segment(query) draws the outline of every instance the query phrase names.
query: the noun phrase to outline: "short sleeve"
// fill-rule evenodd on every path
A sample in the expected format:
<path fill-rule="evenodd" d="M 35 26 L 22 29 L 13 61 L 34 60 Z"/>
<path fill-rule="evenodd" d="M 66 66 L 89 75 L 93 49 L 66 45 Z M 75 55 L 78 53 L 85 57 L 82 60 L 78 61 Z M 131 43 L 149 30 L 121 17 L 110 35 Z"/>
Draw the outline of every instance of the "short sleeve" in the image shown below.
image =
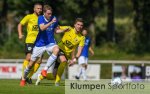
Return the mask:
<path fill-rule="evenodd" d="M 23 25 L 27 24 L 27 23 L 29 20 L 30 16 L 28 15 L 26 15 L 21 21 L 20 23 Z"/>
<path fill-rule="evenodd" d="M 43 16 L 39 16 L 38 19 L 38 26 L 41 24 L 45 23 L 44 22 Z"/>
<path fill-rule="evenodd" d="M 83 35 L 81 38 L 80 44 L 79 42 L 79 46 L 84 46 L 85 41 L 85 37 Z"/>
<path fill-rule="evenodd" d="M 67 28 L 72 28 L 69 26 L 59 26 L 60 29 L 63 30 Z"/>

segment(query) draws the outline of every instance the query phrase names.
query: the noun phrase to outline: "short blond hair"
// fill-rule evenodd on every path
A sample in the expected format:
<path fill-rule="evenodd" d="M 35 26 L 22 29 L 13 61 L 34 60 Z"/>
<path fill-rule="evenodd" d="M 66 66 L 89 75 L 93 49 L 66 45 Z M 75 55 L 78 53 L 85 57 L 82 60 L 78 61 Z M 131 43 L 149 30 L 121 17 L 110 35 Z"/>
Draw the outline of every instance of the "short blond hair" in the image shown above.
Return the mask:
<path fill-rule="evenodd" d="M 75 23 L 80 22 L 84 23 L 83 19 L 81 18 L 76 18 Z"/>
<path fill-rule="evenodd" d="M 48 5 L 44 5 L 43 10 L 43 12 L 47 12 L 45 11 L 50 10 L 52 11 L 52 7 Z"/>

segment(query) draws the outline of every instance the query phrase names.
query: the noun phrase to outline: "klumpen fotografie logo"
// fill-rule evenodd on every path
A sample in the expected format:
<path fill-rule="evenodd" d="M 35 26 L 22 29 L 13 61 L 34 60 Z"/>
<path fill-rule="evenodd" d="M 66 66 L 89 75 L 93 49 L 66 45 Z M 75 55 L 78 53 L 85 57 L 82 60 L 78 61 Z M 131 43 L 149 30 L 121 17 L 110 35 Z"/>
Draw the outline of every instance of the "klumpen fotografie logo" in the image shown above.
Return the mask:
<path fill-rule="evenodd" d="M 69 92 L 75 92 L 71 94 L 78 94 L 81 92 L 86 92 L 85 94 L 100 94 L 100 91 L 103 94 L 116 94 L 118 91 L 118 89 L 121 93 L 118 94 L 125 94 L 123 93 L 131 91 L 136 92 L 148 92 L 145 90 L 149 90 L 150 91 L 149 89 L 147 89 L 149 84 L 148 84 L 144 82 L 125 82 L 121 80 L 121 83 L 120 84 L 116 83 L 118 84 L 113 84 L 111 83 L 111 79 L 107 80 L 109 79 L 105 80 L 93 81 L 68 81 L 70 80 L 65 81 L 65 92 L 67 92 L 69 93 L 64 93 L 66 94 L 70 94 Z M 142 93 L 145 94 L 147 93 Z M 83 94 L 85 93 L 81 93 Z"/>

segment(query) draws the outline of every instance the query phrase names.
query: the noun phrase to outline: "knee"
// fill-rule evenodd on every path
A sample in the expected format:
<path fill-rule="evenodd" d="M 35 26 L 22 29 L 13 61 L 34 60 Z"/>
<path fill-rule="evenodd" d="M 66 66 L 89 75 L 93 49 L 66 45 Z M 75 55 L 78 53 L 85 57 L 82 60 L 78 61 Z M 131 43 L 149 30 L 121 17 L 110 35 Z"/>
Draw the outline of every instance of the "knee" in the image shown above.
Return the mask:
<path fill-rule="evenodd" d="M 57 54 L 58 54 L 59 50 L 59 47 L 55 46 L 57 47 L 55 47 L 53 52 Z"/>
<path fill-rule="evenodd" d="M 86 64 L 82 64 L 82 67 L 86 68 Z"/>

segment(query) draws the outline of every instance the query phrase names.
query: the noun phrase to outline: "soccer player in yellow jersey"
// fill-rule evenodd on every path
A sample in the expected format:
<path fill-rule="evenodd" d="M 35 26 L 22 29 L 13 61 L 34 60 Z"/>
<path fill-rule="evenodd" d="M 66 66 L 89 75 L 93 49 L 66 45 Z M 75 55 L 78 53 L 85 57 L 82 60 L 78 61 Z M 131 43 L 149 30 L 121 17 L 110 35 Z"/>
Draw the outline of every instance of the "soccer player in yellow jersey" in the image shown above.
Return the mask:
<path fill-rule="evenodd" d="M 34 43 L 36 39 L 38 32 L 38 24 L 37 26 L 38 17 L 42 12 L 42 4 L 38 2 L 37 1 L 34 5 L 34 12 L 33 14 L 29 14 L 24 17 L 18 25 L 18 31 L 19 39 L 23 39 L 24 36 L 22 32 L 23 32 L 23 26 L 26 25 L 27 30 L 26 28 L 27 33 L 25 43 L 25 49 L 26 57 L 23 63 L 22 73 L 23 75 L 24 71 L 25 68 L 28 64 L 30 60 L 32 51 L 34 46 Z M 32 71 L 28 76 L 29 79 L 27 79 L 28 81 L 26 82 L 32 83 L 30 79 L 34 72 L 36 72 L 39 67 L 39 64 L 41 61 L 41 59 L 38 60 L 39 63 L 37 63 L 35 65 Z"/>
<path fill-rule="evenodd" d="M 63 75 L 64 70 L 67 65 L 68 60 L 70 60 L 69 65 L 71 65 L 75 63 L 80 55 L 83 48 L 84 44 L 85 37 L 81 35 L 81 32 L 83 28 L 84 23 L 83 22 L 82 18 L 77 18 L 74 24 L 74 28 L 73 28 L 69 26 L 60 26 L 60 29 L 64 29 L 69 28 L 67 32 L 65 32 L 61 40 L 58 44 L 59 47 L 61 51 L 60 51 L 58 59 L 59 57 L 60 61 L 60 64 L 58 68 L 56 76 L 55 85 L 58 86 L 61 79 L 62 73 Z M 38 81 L 39 83 L 41 79 L 43 79 L 42 75 L 40 76 L 39 76 L 37 80 L 36 85 L 38 85 Z M 78 49 L 76 54 L 75 56 L 75 51 L 77 48 L 78 46 Z"/>

